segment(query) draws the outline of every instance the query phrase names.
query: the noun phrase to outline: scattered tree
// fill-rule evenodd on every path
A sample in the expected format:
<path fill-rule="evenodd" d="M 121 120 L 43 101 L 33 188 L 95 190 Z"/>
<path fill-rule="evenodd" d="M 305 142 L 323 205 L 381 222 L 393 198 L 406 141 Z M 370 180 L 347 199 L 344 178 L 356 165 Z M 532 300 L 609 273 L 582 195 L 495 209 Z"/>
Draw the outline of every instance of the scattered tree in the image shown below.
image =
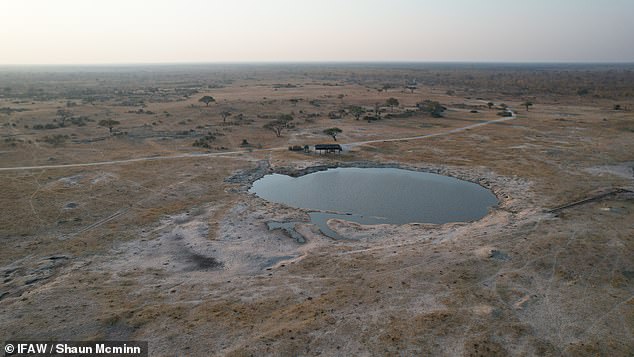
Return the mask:
<path fill-rule="evenodd" d="M 488 102 L 487 105 L 488 109 L 491 110 L 493 108 L 494 104 L 493 102 Z"/>
<path fill-rule="evenodd" d="M 378 120 L 381 118 L 381 108 L 379 103 L 375 103 L 374 109 L 375 115 L 375 119 Z"/>
<path fill-rule="evenodd" d="M 386 105 L 389 106 L 391 109 L 392 112 L 395 106 L 399 106 L 400 103 L 399 103 L 398 99 L 392 97 L 388 99 L 387 98 Z"/>
<path fill-rule="evenodd" d="M 65 120 L 73 115 L 72 114 L 70 111 L 69 111 L 62 109 L 58 109 L 56 113 L 57 117 L 58 115 L 60 119 L 60 127 L 64 127 L 65 125 Z"/>
<path fill-rule="evenodd" d="M 615 111 L 621 110 L 622 108 L 620 104 L 615 104 L 613 108 Z"/>
<path fill-rule="evenodd" d="M 283 114 L 285 115 L 280 115 L 277 119 L 264 125 L 263 127 L 272 131 L 277 135 L 275 136 L 280 137 L 283 130 L 291 127 L 290 123 L 294 117 L 288 114 Z"/>
<path fill-rule="evenodd" d="M 105 120 L 101 120 L 98 124 L 99 126 L 106 127 L 109 129 L 109 133 L 112 133 L 113 127 L 120 124 L 120 122 L 112 119 L 103 119 Z"/>
<path fill-rule="evenodd" d="M 353 106 L 349 108 L 350 112 L 353 116 L 354 116 L 356 120 L 359 120 L 360 118 L 366 111 L 365 109 L 359 106 Z"/>
<path fill-rule="evenodd" d="M 232 115 L 232 113 L 228 111 L 223 111 L 220 113 L 223 119 L 223 122 L 226 122 L 226 118 Z"/>
<path fill-rule="evenodd" d="M 438 102 L 436 101 L 426 100 L 418 103 L 415 105 L 419 108 L 418 109 L 424 112 L 431 114 L 432 117 L 439 118 L 443 116 L 442 114 L 447 108 Z"/>
<path fill-rule="evenodd" d="M 367 112 L 371 114 L 372 115 L 367 115 L 362 118 L 367 121 L 368 123 L 382 119 L 381 118 L 381 106 L 379 103 L 375 103 L 373 111 L 372 111 Z"/>
<path fill-rule="evenodd" d="M 337 141 L 336 136 L 341 133 L 342 133 L 342 130 L 338 128 L 334 127 L 335 128 L 329 128 L 324 130 L 323 132 L 327 135 L 331 136 L 334 140 L 335 141 Z"/>
<path fill-rule="evenodd" d="M 409 92 L 413 94 L 414 90 L 415 90 L 418 88 L 414 85 L 407 85 L 406 88 L 407 89 L 411 91 Z"/>
<path fill-rule="evenodd" d="M 330 113 L 329 111 L 328 117 L 331 119 L 341 119 L 343 117 L 343 113 L 339 111 L 331 111 Z"/>
<path fill-rule="evenodd" d="M 211 96 L 204 96 L 198 100 L 200 101 L 198 102 L 202 102 L 206 104 L 206 106 L 209 106 L 209 103 L 214 102 L 215 102 L 215 99 Z"/>
<path fill-rule="evenodd" d="M 530 101 L 526 101 L 521 104 L 526 107 L 526 110 L 529 111 L 529 107 L 533 106 L 533 103 Z"/>

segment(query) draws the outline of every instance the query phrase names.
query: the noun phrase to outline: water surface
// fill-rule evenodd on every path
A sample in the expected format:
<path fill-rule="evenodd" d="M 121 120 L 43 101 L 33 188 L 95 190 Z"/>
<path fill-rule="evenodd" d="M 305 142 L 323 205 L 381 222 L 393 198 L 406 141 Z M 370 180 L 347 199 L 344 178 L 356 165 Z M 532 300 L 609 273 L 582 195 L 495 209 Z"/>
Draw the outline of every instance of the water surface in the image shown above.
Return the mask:
<path fill-rule="evenodd" d="M 332 217 L 365 224 L 443 223 L 472 221 L 484 217 L 490 208 L 498 203 L 492 192 L 477 184 L 442 175 L 391 168 L 337 168 L 313 173 L 296 178 L 279 174 L 267 175 L 254 183 L 250 191 L 267 200 L 309 210 L 311 219 L 325 234 L 334 238 L 341 238 L 328 228 L 325 222 Z"/>

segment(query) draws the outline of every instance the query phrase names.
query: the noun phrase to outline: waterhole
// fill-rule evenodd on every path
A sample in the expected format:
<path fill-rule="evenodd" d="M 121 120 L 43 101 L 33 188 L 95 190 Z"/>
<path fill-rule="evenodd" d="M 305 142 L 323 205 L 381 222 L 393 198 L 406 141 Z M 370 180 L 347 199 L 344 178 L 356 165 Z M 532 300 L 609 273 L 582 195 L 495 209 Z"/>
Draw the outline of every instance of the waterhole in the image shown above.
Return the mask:
<path fill-rule="evenodd" d="M 336 168 L 317 172 L 298 177 L 276 174 L 267 175 L 256 181 L 249 191 L 266 200 L 308 210 L 313 223 L 317 225 L 324 234 L 333 238 L 341 238 L 333 231 L 329 229 L 326 223 L 331 217 L 366 224 L 382 224 L 431 223 L 467 222 L 479 219 L 486 215 L 491 207 L 497 205 L 497 198 L 492 192 L 477 184 L 442 175 L 392 168 Z"/>

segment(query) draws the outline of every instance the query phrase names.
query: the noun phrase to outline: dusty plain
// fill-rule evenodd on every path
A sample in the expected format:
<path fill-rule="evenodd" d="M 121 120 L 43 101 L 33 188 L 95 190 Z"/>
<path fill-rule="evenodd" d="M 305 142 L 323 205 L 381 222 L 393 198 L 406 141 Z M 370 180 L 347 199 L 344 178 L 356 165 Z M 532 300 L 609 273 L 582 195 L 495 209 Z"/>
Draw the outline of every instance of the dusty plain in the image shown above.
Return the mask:
<path fill-rule="evenodd" d="M 429 355 L 466 356 L 634 356 L 634 102 L 634 65 L 539 65 L 311 65 L 292 65 L 0 68 L 0 339 L 81 340 L 147 340 L 151 356 L 249 356 L 270 355 L 377 356 Z M 253 180 L 269 172 L 295 173 L 317 166 L 392 166 L 436 172 L 479 183 L 495 192 L 501 204 L 479 221 L 462 223 L 363 226 L 333 219 L 328 224 L 347 240 L 333 240 L 320 233 L 302 210 L 269 203 L 247 192 Z M 337 140 L 346 149 L 340 156 L 288 151 L 288 146 L 335 142 L 322 131 L 331 127 L 343 129 Z M 307 240 L 302 245 L 280 230 L 267 230 L 267 222 L 305 222 L 295 227 Z M 279 137 L 262 126 L 285 113 L 295 118 Z M 437 101 L 448 109 L 438 119 L 415 107 L 424 100 Z M 602 194 L 607 196 L 553 212 L 548 210 Z M 351 106 L 362 106 L 369 112 L 357 120 L 350 112 Z M 516 114 L 508 119 L 498 115 L 504 103 Z M 363 120 L 377 109 L 382 113 L 380 120 Z M 98 122 L 116 119 L 112 132 Z M 207 94 L 216 100 L 207 106 L 198 100 Z M 394 107 L 383 105 L 391 96 L 400 102 Z"/>

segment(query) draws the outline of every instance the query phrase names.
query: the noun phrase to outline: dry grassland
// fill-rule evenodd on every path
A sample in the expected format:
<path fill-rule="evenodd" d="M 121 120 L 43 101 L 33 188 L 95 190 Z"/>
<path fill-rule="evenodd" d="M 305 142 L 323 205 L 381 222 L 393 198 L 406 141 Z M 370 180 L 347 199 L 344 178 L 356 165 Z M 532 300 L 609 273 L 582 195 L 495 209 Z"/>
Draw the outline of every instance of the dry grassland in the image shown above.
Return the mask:
<path fill-rule="evenodd" d="M 177 68 L 73 72 L 1 71 L 0 127 L 0 339 L 148 340 L 151 356 L 194 355 L 340 355 L 440 355 L 489 356 L 502 355 L 631 356 L 634 352 L 634 194 L 623 192 L 553 213 L 546 210 L 618 188 L 634 191 L 634 88 L 620 80 L 632 77 L 632 68 L 559 68 L 554 70 L 515 68 L 395 68 L 350 66 Z M 389 164 L 433 171 L 473 181 L 493 190 L 501 204 L 480 221 L 439 225 L 424 224 L 363 226 L 333 219 L 328 224 L 348 240 L 335 241 L 319 233 L 304 211 L 266 202 L 246 192 L 253 179 L 269 171 L 287 172 L 317 165 L 354 165 Z M 289 152 L 287 146 L 333 142 L 321 131 L 330 127 L 341 127 L 340 144 L 380 140 L 371 144 L 352 145 L 340 156 Z M 382 120 L 356 120 L 350 113 L 333 120 L 328 115 L 357 105 L 372 110 L 392 96 L 401 103 L 397 108 L 382 107 Z M 279 230 L 268 231 L 266 222 L 295 221 L 308 242 L 301 245 Z M 292 114 L 294 126 L 278 136 L 262 127 L 280 114 Z M 440 119 L 413 109 L 422 100 L 438 101 L 448 108 Z M 496 119 L 502 102 L 514 110 L 517 117 L 457 132 L 452 130 Z M 112 132 L 97 124 L 106 118 L 118 121 Z M 424 139 L 381 142 L 392 139 L 439 133 Z M 402 87 L 406 80 L 419 80 L 413 93 Z M 217 101 L 206 106 L 197 99 L 210 94 Z M 209 148 L 191 146 L 210 135 Z M 522 105 L 527 99 L 535 103 L 528 111 Z M 232 112 L 223 122 L 221 111 Z"/>

